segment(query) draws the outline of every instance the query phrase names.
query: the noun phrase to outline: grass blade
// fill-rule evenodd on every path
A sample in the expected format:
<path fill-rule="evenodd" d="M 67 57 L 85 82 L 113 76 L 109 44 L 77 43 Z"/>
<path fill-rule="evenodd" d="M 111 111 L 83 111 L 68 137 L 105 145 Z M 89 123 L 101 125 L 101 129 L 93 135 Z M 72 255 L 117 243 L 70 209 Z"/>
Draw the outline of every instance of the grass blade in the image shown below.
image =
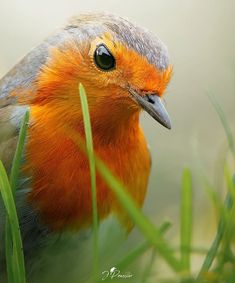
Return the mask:
<path fill-rule="evenodd" d="M 235 158 L 235 144 L 231 128 L 229 124 L 225 114 L 219 103 L 216 98 L 212 93 L 208 93 L 208 96 L 218 115 L 225 131 L 227 138 L 229 146 L 230 149 L 232 153 L 234 158 Z"/>
<path fill-rule="evenodd" d="M 15 254 L 14 258 L 15 267 L 17 268 L 13 269 L 18 273 L 13 278 L 17 278 L 17 282 L 22 283 L 26 283 L 25 274 L 24 260 L 23 253 L 22 241 L 21 238 L 19 224 L 13 195 L 7 175 L 6 171 L 1 161 L 0 162 L 0 190 L 5 208 L 9 219 L 11 230 L 12 241 L 13 247 L 13 255 Z"/>
<path fill-rule="evenodd" d="M 83 119 L 85 131 L 86 141 L 87 155 L 89 160 L 89 164 L 91 179 L 92 200 L 93 216 L 93 256 L 94 260 L 93 264 L 94 272 L 94 279 L 96 280 L 98 272 L 98 220 L 97 205 L 96 184 L 96 175 L 95 160 L 93 146 L 92 133 L 91 128 L 90 117 L 89 113 L 88 104 L 85 91 L 81 83 L 79 86 L 79 90 L 82 110 L 83 115 Z"/>
<path fill-rule="evenodd" d="M 10 176 L 10 183 L 13 194 L 13 196 L 14 196 L 17 186 L 18 179 L 19 177 L 20 167 L 22 159 L 23 151 L 26 137 L 26 133 L 28 125 L 29 119 L 29 112 L 28 110 L 25 114 L 23 119 L 22 122 L 20 130 L 19 137 L 16 149 L 13 160 Z"/>
<path fill-rule="evenodd" d="M 143 243 L 142 243 L 137 247 L 129 253 L 121 260 L 115 265 L 119 270 L 123 270 L 132 263 L 144 253 L 152 246 L 148 243 L 150 242 L 145 242 Z M 167 221 L 161 225 L 159 229 L 162 234 L 163 234 L 171 227 L 171 223 Z"/>
<path fill-rule="evenodd" d="M 141 282 L 144 283 L 146 283 L 151 275 L 151 273 L 155 260 L 157 253 L 156 249 L 153 249 L 151 255 L 150 261 L 146 266 L 144 271 L 143 274 Z"/>
<path fill-rule="evenodd" d="M 13 250 L 11 233 L 11 229 L 10 224 L 8 218 L 9 217 L 6 217 L 5 232 L 5 248 L 6 262 L 7 274 L 7 278 L 9 283 L 14 282 L 15 282 L 15 277 L 14 279 L 15 270 L 12 268 L 14 267 L 13 260 Z"/>
<path fill-rule="evenodd" d="M 216 234 L 211 246 L 205 258 L 201 268 L 198 276 L 197 279 L 200 280 L 206 272 L 208 272 L 216 256 L 223 237 L 226 229 L 226 222 L 223 216 L 222 216 L 219 222 Z M 227 210 L 231 209 L 232 205 L 233 205 L 232 200 L 231 194 L 229 193 L 227 193 L 224 204 L 224 209 Z"/>
<path fill-rule="evenodd" d="M 191 173 L 189 169 L 185 169 L 183 172 L 182 184 L 181 201 L 181 234 L 180 232 L 181 238 L 181 258 L 182 266 L 185 271 L 190 271 L 190 253 L 191 249 L 192 227 L 192 180 Z"/>
<path fill-rule="evenodd" d="M 154 265 L 157 253 L 157 250 L 155 249 L 153 249 L 151 255 L 149 263 L 146 266 L 143 273 L 142 278 L 142 283 L 146 283 L 148 280 Z M 171 223 L 169 222 L 165 222 L 160 226 L 159 230 L 163 233 L 164 233 L 171 227 Z"/>
<path fill-rule="evenodd" d="M 21 126 L 17 145 L 13 160 L 10 176 L 10 186 L 12 191 L 13 197 L 14 198 L 17 186 L 18 179 L 19 175 L 20 167 L 26 136 L 27 127 L 29 119 L 29 111 L 27 111 L 24 116 Z M 7 269 L 8 281 L 13 283 L 16 279 L 14 275 L 17 271 L 13 269 L 15 266 L 14 261 L 14 257 L 18 255 L 13 251 L 12 241 L 12 237 L 10 224 L 8 216 L 6 217 L 5 230 L 5 243 L 6 257 Z M 23 265 L 22 266 L 22 270 L 19 272 L 25 273 L 24 261 L 22 258 Z"/>

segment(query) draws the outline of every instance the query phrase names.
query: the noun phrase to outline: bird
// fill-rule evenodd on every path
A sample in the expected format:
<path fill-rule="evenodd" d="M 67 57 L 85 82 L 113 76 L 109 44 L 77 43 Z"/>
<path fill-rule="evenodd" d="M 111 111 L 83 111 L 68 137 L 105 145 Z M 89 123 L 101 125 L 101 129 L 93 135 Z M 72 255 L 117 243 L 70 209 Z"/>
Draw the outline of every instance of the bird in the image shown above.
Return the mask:
<path fill-rule="evenodd" d="M 18 185 L 16 200 L 23 242 L 26 264 L 31 261 L 35 249 L 45 244 L 50 235 L 62 235 L 68 233 L 81 234 L 92 226 L 92 197 L 89 165 L 87 155 L 78 148 L 72 136 L 77 134 L 85 139 L 83 119 L 78 87 L 80 82 L 85 88 L 89 109 L 95 154 L 100 158 L 127 189 L 128 193 L 139 208 L 143 205 L 147 190 L 151 166 L 151 158 L 147 143 L 139 121 L 141 112 L 145 111 L 164 127 L 171 129 L 171 121 L 162 101 L 164 93 L 172 75 L 172 66 L 169 62 L 168 49 L 159 38 L 148 30 L 122 17 L 106 12 L 89 12 L 74 17 L 65 25 L 32 50 L 0 80 L 0 158 L 9 173 L 18 137 L 22 118 L 27 110 L 30 116 L 21 168 L 21 179 Z M 112 214 L 124 230 L 129 231 L 134 227 L 128 215 L 98 172 L 96 177 L 97 189 L 97 204 L 98 218 L 101 223 Z"/>

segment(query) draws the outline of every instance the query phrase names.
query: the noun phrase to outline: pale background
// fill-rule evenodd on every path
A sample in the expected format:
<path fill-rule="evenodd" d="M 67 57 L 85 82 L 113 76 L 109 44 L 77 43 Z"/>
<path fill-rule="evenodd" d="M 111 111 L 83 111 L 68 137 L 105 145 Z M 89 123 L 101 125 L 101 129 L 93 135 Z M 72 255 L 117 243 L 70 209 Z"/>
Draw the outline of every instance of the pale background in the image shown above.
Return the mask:
<path fill-rule="evenodd" d="M 206 94 L 208 91 L 215 94 L 224 110 L 232 127 L 234 128 L 235 112 L 235 1 L 207 0 L 155 0 L 135 1 L 131 0 L 119 1 L 110 0 L 82 1 L 65 0 L 49 1 L 34 1 L 30 0 L 18 1 L 0 0 L 0 78 L 25 54 L 33 47 L 38 44 L 48 35 L 65 22 L 66 18 L 84 11 L 103 10 L 109 11 L 128 18 L 148 28 L 157 34 L 165 43 L 168 47 L 172 64 L 174 68 L 174 75 L 166 94 L 166 105 L 174 126 L 170 132 L 157 124 L 148 115 L 143 115 L 143 126 L 151 148 L 153 161 L 153 167 L 149 190 L 144 209 L 146 214 L 158 224 L 165 218 L 169 218 L 174 223 L 173 232 L 169 232 L 169 237 L 174 237 L 179 229 L 177 221 L 179 209 L 180 181 L 183 167 L 188 166 L 193 170 L 195 187 L 194 196 L 195 227 L 194 236 L 195 242 L 205 246 L 211 238 L 215 224 L 210 203 L 200 180 L 199 167 L 203 168 L 203 173 L 212 181 L 214 177 L 214 173 L 219 154 L 225 143 L 225 134 L 217 116 Z M 135 238 L 135 231 L 130 237 Z"/>

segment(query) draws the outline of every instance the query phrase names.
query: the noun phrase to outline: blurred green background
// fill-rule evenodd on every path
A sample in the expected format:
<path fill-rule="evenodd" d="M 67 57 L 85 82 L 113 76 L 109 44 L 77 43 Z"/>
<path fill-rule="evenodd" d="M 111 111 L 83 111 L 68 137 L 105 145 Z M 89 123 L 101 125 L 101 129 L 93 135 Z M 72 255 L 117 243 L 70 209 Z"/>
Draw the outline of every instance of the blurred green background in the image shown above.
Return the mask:
<path fill-rule="evenodd" d="M 152 0 L 138 1 L 134 0 L 118 1 L 111 0 L 81 1 L 69 0 L 45 1 L 20 0 L 16 1 L 0 0 L 0 77 L 4 75 L 20 58 L 57 28 L 64 24 L 67 18 L 85 11 L 109 11 L 125 17 L 153 31 L 168 47 L 171 62 L 174 67 L 174 74 L 165 96 L 166 106 L 171 117 L 173 126 L 171 131 L 164 129 L 146 114 L 142 114 L 142 122 L 152 153 L 153 165 L 148 194 L 145 202 L 144 211 L 154 223 L 159 224 L 164 219 L 170 219 L 174 225 L 167 236 L 176 243 L 178 238 L 179 226 L 177 222 L 179 218 L 179 206 L 180 186 L 182 170 L 185 166 L 189 166 L 193 171 L 194 189 L 194 244 L 201 247 L 207 247 L 213 237 L 216 221 L 212 207 L 200 180 L 200 167 L 206 176 L 212 180 L 217 178 L 216 168 L 219 163 L 219 158 L 226 142 L 224 131 L 216 114 L 206 94 L 208 92 L 214 93 L 225 112 L 232 128 L 234 129 L 235 117 L 235 1 L 231 0 Z M 133 230 L 125 246 L 134 246 L 141 238 L 137 232 Z M 193 259 L 193 269 L 197 269 L 201 262 L 201 258 L 196 255 Z M 149 259 L 147 254 L 142 260 L 142 266 Z"/>

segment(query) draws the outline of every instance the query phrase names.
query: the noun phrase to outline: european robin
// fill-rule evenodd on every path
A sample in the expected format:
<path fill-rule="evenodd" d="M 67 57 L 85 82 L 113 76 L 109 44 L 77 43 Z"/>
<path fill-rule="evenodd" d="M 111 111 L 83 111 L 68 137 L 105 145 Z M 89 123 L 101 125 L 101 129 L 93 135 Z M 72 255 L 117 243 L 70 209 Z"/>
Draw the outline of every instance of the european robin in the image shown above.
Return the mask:
<path fill-rule="evenodd" d="M 136 204 L 141 207 L 145 197 L 151 165 L 148 147 L 139 122 L 140 112 L 144 110 L 165 127 L 171 129 L 171 123 L 161 98 L 171 77 L 172 68 L 169 62 L 167 48 L 155 35 L 123 18 L 107 13 L 88 13 L 72 19 L 69 23 L 27 54 L 21 61 L 0 80 L 0 157 L 9 171 L 18 136 L 21 119 L 27 108 L 30 113 L 30 120 L 22 165 L 22 179 L 19 183 L 16 199 L 28 273 L 31 272 L 33 258 L 38 258 L 38 251 L 49 243 L 58 241 L 58 235 L 78 234 L 92 226 L 92 208 L 89 165 L 86 154 L 81 151 L 69 134 L 75 133 L 84 138 L 84 129 L 80 98 L 78 92 L 79 82 L 84 85 L 88 100 L 95 153 L 123 183 Z M 97 172 L 97 201 L 98 217 L 100 221 L 113 214 L 129 232 L 133 224 L 101 176 Z M 54 263 L 56 254 L 49 255 Z M 65 260 L 66 252 L 62 249 Z"/>

